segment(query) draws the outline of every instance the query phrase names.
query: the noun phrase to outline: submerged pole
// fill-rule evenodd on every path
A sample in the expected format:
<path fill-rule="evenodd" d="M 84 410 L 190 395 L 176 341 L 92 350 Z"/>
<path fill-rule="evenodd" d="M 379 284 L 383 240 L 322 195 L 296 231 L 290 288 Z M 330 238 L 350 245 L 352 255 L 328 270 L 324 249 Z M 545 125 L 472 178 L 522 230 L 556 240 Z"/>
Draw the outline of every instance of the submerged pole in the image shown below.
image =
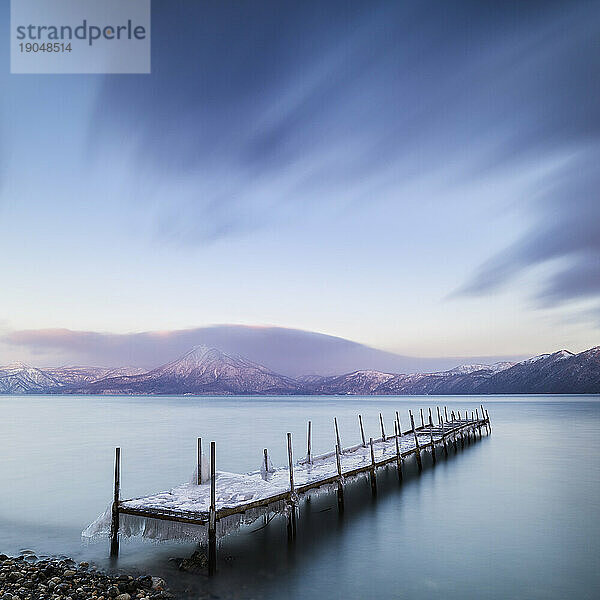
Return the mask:
<path fill-rule="evenodd" d="M 312 462 L 311 441 L 312 427 L 312 423 L 309 419 L 308 423 L 307 444 L 307 460 L 310 465 Z"/>
<path fill-rule="evenodd" d="M 210 499 L 208 537 L 209 548 L 208 567 L 208 571 L 210 576 L 214 575 L 216 568 L 216 443 L 211 440 L 210 449 Z"/>
<path fill-rule="evenodd" d="M 422 471 L 422 464 L 420 451 L 420 447 L 417 434 L 415 429 L 414 418 L 412 413 L 409 409 L 409 414 L 411 423 L 412 431 L 414 437 L 415 445 L 415 451 L 417 464 L 419 471 Z"/>
<path fill-rule="evenodd" d="M 377 491 L 376 478 L 375 464 L 375 460 L 373 444 L 373 439 L 371 436 L 369 443 L 370 443 L 371 465 L 370 478 L 372 494 L 376 495 Z"/>
<path fill-rule="evenodd" d="M 358 416 L 360 428 L 362 442 L 362 446 L 365 447 L 366 447 L 366 443 L 364 429 L 363 424 L 362 415 L 359 414 Z"/>
<path fill-rule="evenodd" d="M 115 450 L 114 490 L 112 508 L 111 531 L 111 540 L 110 557 L 117 557 L 119 553 L 119 511 L 120 489 L 120 476 L 121 450 L 118 446 Z"/>

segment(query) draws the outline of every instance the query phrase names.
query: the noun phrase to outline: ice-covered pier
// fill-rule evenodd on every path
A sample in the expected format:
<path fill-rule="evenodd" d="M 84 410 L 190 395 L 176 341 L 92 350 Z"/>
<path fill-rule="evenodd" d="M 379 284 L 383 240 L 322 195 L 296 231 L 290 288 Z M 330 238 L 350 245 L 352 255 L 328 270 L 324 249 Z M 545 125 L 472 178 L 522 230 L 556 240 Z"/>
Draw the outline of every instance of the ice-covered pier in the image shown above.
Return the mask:
<path fill-rule="evenodd" d="M 383 417 L 380 413 L 380 438 L 365 438 L 362 417 L 358 417 L 362 443 L 342 449 L 336 418 L 334 422 L 337 443 L 334 451 L 313 457 L 311 447 L 311 422 L 308 423 L 307 455 L 297 462 L 293 461 L 291 435 L 287 433 L 288 453 L 288 466 L 280 468 L 273 468 L 266 449 L 261 470 L 245 474 L 216 471 L 216 442 L 210 442 L 210 464 L 203 459 L 202 440 L 198 439 L 197 470 L 193 482 L 156 494 L 124 500 L 120 499 L 120 449 L 116 448 L 114 495 L 112 506 L 83 532 L 83 537 L 111 536 L 111 555 L 116 556 L 119 550 L 119 537 L 138 535 L 155 539 L 182 539 L 208 543 L 209 572 L 214 573 L 216 562 L 216 543 L 218 539 L 264 515 L 285 514 L 288 520 L 288 536 L 295 538 L 298 498 L 316 493 L 336 493 L 339 511 L 344 508 L 344 485 L 348 480 L 361 476 L 368 476 L 372 490 L 376 492 L 376 473 L 379 468 L 392 464 L 396 466 L 398 477 L 402 480 L 403 462 L 413 456 L 420 472 L 422 468 L 422 454 L 427 451 L 435 464 L 437 453 L 443 452 L 446 457 L 451 447 L 456 453 L 458 446 L 492 432 L 488 412 L 481 406 L 475 412 L 436 410 L 435 420 L 430 408 L 426 416 L 420 410 L 420 425 L 416 427 L 413 414 L 409 411 L 410 429 L 403 432 L 398 411 L 395 416 L 393 434 L 386 435 Z"/>

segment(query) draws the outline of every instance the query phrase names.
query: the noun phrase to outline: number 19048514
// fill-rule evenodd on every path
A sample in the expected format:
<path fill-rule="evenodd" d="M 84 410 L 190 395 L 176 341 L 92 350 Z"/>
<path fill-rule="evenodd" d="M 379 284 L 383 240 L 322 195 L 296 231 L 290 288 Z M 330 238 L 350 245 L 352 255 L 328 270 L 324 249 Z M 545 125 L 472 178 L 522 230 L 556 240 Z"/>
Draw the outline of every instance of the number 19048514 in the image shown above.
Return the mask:
<path fill-rule="evenodd" d="M 70 42 L 66 44 L 62 43 L 20 43 L 19 45 L 21 53 L 40 52 L 47 52 L 51 53 L 53 52 L 57 53 L 64 52 L 71 52 L 72 50 Z"/>

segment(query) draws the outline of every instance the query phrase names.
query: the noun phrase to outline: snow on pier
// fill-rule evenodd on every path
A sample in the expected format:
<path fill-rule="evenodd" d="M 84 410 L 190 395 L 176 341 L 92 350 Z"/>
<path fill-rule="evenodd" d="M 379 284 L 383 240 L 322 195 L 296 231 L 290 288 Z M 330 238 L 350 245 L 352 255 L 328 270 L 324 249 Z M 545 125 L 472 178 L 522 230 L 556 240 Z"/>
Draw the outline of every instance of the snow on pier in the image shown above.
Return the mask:
<path fill-rule="evenodd" d="M 343 511 L 343 489 L 346 481 L 364 475 L 369 476 L 372 488 L 376 491 L 376 469 L 395 462 L 401 480 L 403 462 L 413 455 L 420 471 L 422 467 L 421 454 L 429 451 L 435 463 L 437 452 L 443 451 L 447 457 L 449 447 L 457 448 L 457 444 L 482 435 L 482 430 L 491 431 L 488 413 L 481 407 L 481 416 L 478 410 L 469 414 L 452 411 L 450 419 L 446 408 L 443 415 L 437 409 L 437 425 L 433 421 L 431 409 L 426 423 L 421 410 L 421 426 L 416 427 L 410 410 L 411 430 L 401 432 L 398 412 L 394 424 L 394 434 L 386 436 L 381 415 L 381 437 L 365 439 L 362 419 L 359 415 L 362 443 L 345 449 L 340 448 L 336 419 L 335 423 L 337 442 L 335 451 L 316 456 L 311 455 L 311 425 L 309 421 L 307 456 L 294 463 L 292 457 L 291 434 L 288 434 L 288 466 L 277 468 L 272 467 L 266 449 L 262 470 L 244 474 L 216 471 L 215 443 L 211 442 L 211 466 L 203 458 L 199 438 L 198 465 L 194 482 L 180 485 L 170 490 L 132 499 L 120 500 L 120 448 L 116 455 L 114 500 L 111 507 L 83 532 L 84 539 L 110 535 L 112 541 L 111 554 L 118 554 L 118 537 L 139 535 L 157 540 L 178 539 L 209 542 L 209 567 L 214 564 L 216 553 L 215 540 L 264 515 L 282 513 L 288 517 L 288 531 L 293 537 L 296 526 L 296 508 L 300 496 L 337 491 L 339 509 Z"/>

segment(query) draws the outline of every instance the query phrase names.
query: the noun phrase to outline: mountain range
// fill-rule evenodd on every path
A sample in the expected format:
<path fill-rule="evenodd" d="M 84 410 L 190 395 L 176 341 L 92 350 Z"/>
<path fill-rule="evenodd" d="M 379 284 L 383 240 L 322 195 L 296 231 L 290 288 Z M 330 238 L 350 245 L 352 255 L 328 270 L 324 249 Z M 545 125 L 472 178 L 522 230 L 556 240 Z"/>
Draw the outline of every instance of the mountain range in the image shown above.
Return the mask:
<path fill-rule="evenodd" d="M 100 367 L 65 366 L 56 368 L 36 368 L 20 363 L 0 368 L 0 394 L 36 394 L 190 395 L 412 395 L 600 393 L 600 346 L 577 354 L 564 350 L 550 354 L 544 354 L 519 362 L 500 362 L 490 365 L 479 364 L 461 365 L 447 371 L 405 374 L 389 373 L 373 370 L 359 370 L 335 376 L 306 376 L 295 378 L 283 375 L 240 356 L 204 346 L 197 346 L 176 360 L 150 370 L 128 367 L 112 369 Z"/>

